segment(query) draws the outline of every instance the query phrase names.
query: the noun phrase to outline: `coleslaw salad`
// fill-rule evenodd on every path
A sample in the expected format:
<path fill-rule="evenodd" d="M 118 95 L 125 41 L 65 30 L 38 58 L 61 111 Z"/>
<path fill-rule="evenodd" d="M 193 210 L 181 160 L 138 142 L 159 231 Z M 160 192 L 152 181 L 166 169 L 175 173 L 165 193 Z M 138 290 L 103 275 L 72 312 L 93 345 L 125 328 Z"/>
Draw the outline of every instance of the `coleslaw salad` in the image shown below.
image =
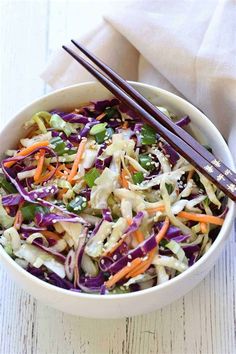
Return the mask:
<path fill-rule="evenodd" d="M 215 186 L 196 171 L 148 126 L 115 99 L 88 103 L 69 113 L 56 111 L 36 113 L 26 125 L 27 137 L 21 140 L 17 149 L 6 152 L 8 157 L 2 161 L 0 222 L 2 229 L 1 242 L 6 251 L 25 269 L 42 280 L 65 289 L 81 292 L 107 294 L 123 293 L 145 289 L 170 280 L 190 267 L 206 252 L 214 241 L 224 220 L 227 211 L 225 197 Z M 182 126 L 189 123 L 189 117 L 178 119 L 166 110 L 170 117 Z"/>

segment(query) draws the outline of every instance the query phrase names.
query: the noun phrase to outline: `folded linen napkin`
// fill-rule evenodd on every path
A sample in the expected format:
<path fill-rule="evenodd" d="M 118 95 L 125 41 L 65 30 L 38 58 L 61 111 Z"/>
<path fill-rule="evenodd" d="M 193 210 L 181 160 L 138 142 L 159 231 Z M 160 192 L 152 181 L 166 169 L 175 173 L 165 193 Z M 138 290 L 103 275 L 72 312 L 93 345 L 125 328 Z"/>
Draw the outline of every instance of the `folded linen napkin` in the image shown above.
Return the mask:
<path fill-rule="evenodd" d="M 181 0 L 177 1 L 165 0 L 157 0 L 153 1 L 128 1 L 114 4 L 113 10 L 105 14 L 103 23 L 79 40 L 90 50 L 127 79 L 153 84 L 184 97 L 204 112 L 213 122 L 228 141 L 232 153 L 236 161 L 236 20 L 236 2 L 232 0 Z M 53 89 L 76 83 L 91 80 L 91 76 L 64 52 L 60 49 L 41 76 Z"/>

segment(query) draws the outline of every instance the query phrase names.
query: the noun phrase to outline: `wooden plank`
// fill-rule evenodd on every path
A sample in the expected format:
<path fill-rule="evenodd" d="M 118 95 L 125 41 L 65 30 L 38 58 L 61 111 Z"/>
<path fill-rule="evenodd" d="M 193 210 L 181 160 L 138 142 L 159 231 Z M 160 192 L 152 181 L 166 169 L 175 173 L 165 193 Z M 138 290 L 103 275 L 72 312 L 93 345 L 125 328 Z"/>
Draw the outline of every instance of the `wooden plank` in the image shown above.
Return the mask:
<path fill-rule="evenodd" d="M 1 2 L 1 40 L 3 49 L 1 55 L 2 66 L 1 67 L 1 80 L 3 84 L 1 95 L 1 109 L 0 113 L 1 119 L 1 124 L 8 120 L 18 110 L 26 104 L 42 94 L 44 89 L 44 82 L 39 78 L 39 74 L 45 65 L 47 52 L 46 48 L 47 38 L 47 0 L 41 1 L 5 1 Z"/>
<path fill-rule="evenodd" d="M 7 120 L 23 106 L 35 98 L 43 94 L 44 90 L 44 84 L 39 77 L 39 73 L 45 64 L 47 51 L 46 49 L 47 35 L 47 1 L 0 1 L 1 8 L 0 12 L 1 16 L 1 75 L 1 91 L 0 120 L 1 126 L 5 124 Z M 0 297 L 0 354 L 24 354 L 36 352 L 37 343 L 36 310 L 37 304 L 34 299 L 16 286 L 9 278 L 5 271 L 0 267 L 0 282 L 1 286 Z"/>

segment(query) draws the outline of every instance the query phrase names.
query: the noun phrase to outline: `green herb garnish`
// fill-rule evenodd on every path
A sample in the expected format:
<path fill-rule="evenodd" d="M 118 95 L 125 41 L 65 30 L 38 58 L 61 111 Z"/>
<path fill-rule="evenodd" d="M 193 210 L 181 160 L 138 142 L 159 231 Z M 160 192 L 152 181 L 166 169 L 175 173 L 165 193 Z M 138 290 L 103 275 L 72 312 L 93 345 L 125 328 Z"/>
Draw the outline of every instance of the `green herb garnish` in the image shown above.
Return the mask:
<path fill-rule="evenodd" d="M 143 179 L 144 181 L 144 176 L 142 172 L 140 171 L 137 172 L 132 175 L 132 179 L 134 183 L 134 184 L 138 184 L 142 183 Z"/>
<path fill-rule="evenodd" d="M 146 124 L 144 124 L 141 130 L 141 143 L 144 145 L 148 145 L 155 144 L 157 141 L 156 133 L 154 129 L 148 125 Z"/>
<path fill-rule="evenodd" d="M 84 179 L 88 186 L 91 188 L 95 185 L 95 180 L 100 176 L 100 172 L 95 168 L 93 168 L 84 175 Z"/>
<path fill-rule="evenodd" d="M 141 166 L 145 169 L 149 171 L 151 171 L 155 169 L 155 165 L 151 163 L 154 161 L 152 159 L 149 155 L 145 154 L 141 154 L 140 156 L 139 154 L 139 162 Z"/>
<path fill-rule="evenodd" d="M 74 213 L 78 214 L 82 212 L 87 206 L 87 199 L 85 197 L 81 196 L 77 196 L 76 198 L 71 201 L 67 204 L 67 210 Z"/>

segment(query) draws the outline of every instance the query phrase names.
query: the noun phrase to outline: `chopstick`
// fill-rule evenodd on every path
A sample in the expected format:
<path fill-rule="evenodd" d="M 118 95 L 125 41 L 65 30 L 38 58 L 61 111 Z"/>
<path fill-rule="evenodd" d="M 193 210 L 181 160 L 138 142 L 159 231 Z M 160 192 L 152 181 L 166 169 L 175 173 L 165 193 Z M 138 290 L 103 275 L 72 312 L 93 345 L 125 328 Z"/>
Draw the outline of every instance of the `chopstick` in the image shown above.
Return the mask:
<path fill-rule="evenodd" d="M 111 92 L 124 103 L 142 117 L 144 121 L 150 125 L 173 147 L 189 162 L 205 176 L 209 179 L 230 198 L 236 202 L 236 188 L 235 183 L 231 181 L 227 176 L 234 173 L 231 170 L 227 168 L 224 174 L 220 171 L 210 162 L 204 157 L 198 153 L 199 152 L 189 145 L 180 137 L 168 129 L 158 121 L 117 85 L 96 69 L 89 63 L 69 48 L 63 45 L 63 49 L 65 50 L 77 61 L 106 87 Z"/>
<path fill-rule="evenodd" d="M 215 166 L 220 173 L 227 176 L 227 177 L 234 185 L 236 181 L 236 173 L 229 169 L 223 162 L 216 159 L 214 155 L 205 148 L 186 131 L 180 127 L 171 120 L 162 112 L 136 90 L 125 80 L 120 76 L 93 54 L 87 50 L 84 46 L 74 40 L 70 41 L 94 63 L 107 74 L 110 79 L 114 82 L 128 94 L 143 108 L 155 118 L 163 125 L 182 139 L 208 161 Z"/>

